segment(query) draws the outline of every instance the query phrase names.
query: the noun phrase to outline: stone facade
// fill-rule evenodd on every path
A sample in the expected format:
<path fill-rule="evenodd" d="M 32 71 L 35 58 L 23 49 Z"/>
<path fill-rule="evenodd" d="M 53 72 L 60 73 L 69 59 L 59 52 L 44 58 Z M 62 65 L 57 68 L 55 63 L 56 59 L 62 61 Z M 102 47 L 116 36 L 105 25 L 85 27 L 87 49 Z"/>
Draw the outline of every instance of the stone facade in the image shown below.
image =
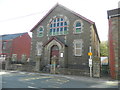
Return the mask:
<path fill-rule="evenodd" d="M 119 39 L 118 39 L 120 31 L 119 33 L 119 29 L 120 17 L 120 8 L 112 10 L 110 10 L 108 12 L 109 27 L 109 39 L 108 37 L 109 41 L 109 62 L 110 66 L 109 64 L 110 68 L 110 73 L 112 78 L 116 79 L 120 79 L 120 72 L 119 74 L 120 68 L 120 64 L 119 66 L 120 62 L 119 55 L 118 56 L 119 53 L 118 52 L 120 51 L 118 46 L 120 45 L 119 43 Z"/>
<path fill-rule="evenodd" d="M 38 55 L 37 51 L 38 51 L 36 47 L 37 47 L 37 42 L 42 43 L 42 47 L 41 45 L 39 49 L 42 51 L 39 54 L 41 58 L 40 65 L 40 71 L 43 71 L 46 66 L 50 64 L 51 64 L 51 60 L 52 56 L 56 55 L 58 57 L 58 61 L 57 61 L 59 68 L 56 67 L 58 72 L 58 73 L 65 74 L 86 75 L 88 76 L 89 74 L 89 61 L 88 63 L 89 58 L 88 54 L 90 45 L 92 47 L 92 51 L 93 55 L 92 54 L 93 64 L 97 62 L 100 67 L 100 56 L 99 45 L 100 41 L 98 36 L 96 26 L 95 28 L 95 23 L 88 19 L 72 11 L 61 5 L 57 4 L 48 12 L 46 16 L 45 16 L 31 29 L 32 35 L 32 40 L 31 57 L 30 57 L 32 62 L 36 62 L 35 59 Z M 98 68 L 98 73 L 99 75 L 97 77 L 101 76 L 100 75 L 100 68 Z M 38 34 L 38 30 L 40 29 L 40 34 Z M 76 24 L 78 21 L 78 27 Z M 64 30 L 64 32 L 61 32 L 61 30 Z M 94 66 L 93 69 L 97 67 L 95 66 Z M 61 26 L 59 25 L 60 23 L 61 25 Z M 96 77 L 95 73 L 93 76 L 95 75 Z M 41 29 L 39 28 L 42 27 Z M 52 30 L 54 31 L 49 31 Z M 64 26 L 63 24 L 64 22 Z"/>

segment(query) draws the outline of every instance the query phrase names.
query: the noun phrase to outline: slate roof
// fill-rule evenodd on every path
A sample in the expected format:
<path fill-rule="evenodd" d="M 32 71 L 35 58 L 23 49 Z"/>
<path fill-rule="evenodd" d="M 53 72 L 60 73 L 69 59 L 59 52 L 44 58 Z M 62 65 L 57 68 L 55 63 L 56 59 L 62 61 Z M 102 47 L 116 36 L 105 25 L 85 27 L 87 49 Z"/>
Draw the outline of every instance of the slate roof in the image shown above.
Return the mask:
<path fill-rule="evenodd" d="M 11 34 L 0 35 L 0 40 L 11 40 L 23 35 L 24 34 L 28 33 L 27 32 L 23 33 Z"/>
<path fill-rule="evenodd" d="M 116 17 L 120 16 L 120 8 L 116 8 L 118 9 L 109 10 L 107 11 L 108 17 L 108 19 L 112 17 Z"/>

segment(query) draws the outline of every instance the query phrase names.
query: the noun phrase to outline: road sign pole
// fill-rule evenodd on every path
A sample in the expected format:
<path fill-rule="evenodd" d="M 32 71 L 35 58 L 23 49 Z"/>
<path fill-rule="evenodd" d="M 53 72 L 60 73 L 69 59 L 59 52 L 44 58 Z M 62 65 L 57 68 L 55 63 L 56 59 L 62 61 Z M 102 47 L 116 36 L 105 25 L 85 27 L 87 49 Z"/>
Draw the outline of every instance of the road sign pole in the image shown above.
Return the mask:
<path fill-rule="evenodd" d="M 90 77 L 92 77 L 92 67 L 90 67 Z"/>
<path fill-rule="evenodd" d="M 89 52 L 91 53 L 92 52 L 91 49 L 91 45 L 89 48 Z M 91 60 L 91 56 L 90 54 L 90 58 Z"/>
<path fill-rule="evenodd" d="M 89 61 L 90 73 L 90 77 L 92 77 L 92 57 L 91 56 L 93 55 L 88 55 L 90 56 Z M 89 48 L 89 52 L 92 53 L 91 49 L 91 45 Z"/>

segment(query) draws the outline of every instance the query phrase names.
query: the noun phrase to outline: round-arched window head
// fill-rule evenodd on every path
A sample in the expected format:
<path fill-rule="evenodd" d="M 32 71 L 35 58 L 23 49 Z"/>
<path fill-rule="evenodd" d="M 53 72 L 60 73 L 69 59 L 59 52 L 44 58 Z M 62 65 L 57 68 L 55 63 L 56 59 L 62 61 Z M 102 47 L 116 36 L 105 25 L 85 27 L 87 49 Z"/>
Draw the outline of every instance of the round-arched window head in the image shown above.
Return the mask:
<path fill-rule="evenodd" d="M 43 26 L 40 26 L 37 31 L 37 36 L 39 37 L 43 37 L 44 31 L 44 30 Z"/>
<path fill-rule="evenodd" d="M 48 26 L 48 31 L 50 36 L 61 35 L 66 35 L 68 32 L 68 23 L 69 23 L 66 17 L 64 16 L 55 16 L 51 19 L 50 20 Z"/>
<path fill-rule="evenodd" d="M 74 22 L 74 26 L 73 24 L 74 29 L 73 29 L 75 34 L 80 33 L 84 32 L 83 31 L 83 24 L 81 20 L 77 20 Z"/>

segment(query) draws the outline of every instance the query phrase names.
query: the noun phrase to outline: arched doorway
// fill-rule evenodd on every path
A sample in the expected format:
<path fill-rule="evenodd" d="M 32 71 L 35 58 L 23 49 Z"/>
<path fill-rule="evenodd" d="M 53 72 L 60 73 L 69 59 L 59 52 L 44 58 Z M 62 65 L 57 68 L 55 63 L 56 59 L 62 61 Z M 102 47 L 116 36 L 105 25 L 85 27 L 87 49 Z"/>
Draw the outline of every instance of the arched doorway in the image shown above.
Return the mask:
<path fill-rule="evenodd" d="M 56 62 L 57 65 L 59 65 L 59 47 L 57 45 L 53 45 L 51 48 L 50 59 L 50 63 L 51 65 L 51 60 L 53 56 L 56 56 L 58 58 Z"/>

